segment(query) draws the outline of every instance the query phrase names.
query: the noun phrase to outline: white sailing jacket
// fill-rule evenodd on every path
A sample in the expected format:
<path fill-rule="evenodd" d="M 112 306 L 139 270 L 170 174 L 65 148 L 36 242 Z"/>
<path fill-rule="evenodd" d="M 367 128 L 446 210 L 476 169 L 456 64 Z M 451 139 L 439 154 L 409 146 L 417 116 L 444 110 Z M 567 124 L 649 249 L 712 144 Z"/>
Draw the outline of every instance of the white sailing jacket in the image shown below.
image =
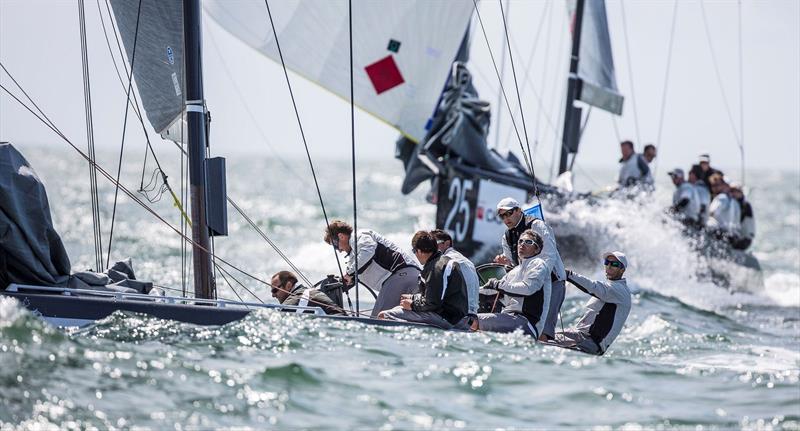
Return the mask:
<path fill-rule="evenodd" d="M 694 221 L 699 221 L 701 214 L 701 209 L 700 198 L 694 185 L 685 181 L 677 186 L 672 198 L 673 206 L 676 205 L 684 199 L 688 199 L 688 204 L 679 209 L 679 211 L 683 218 Z"/>
<path fill-rule="evenodd" d="M 373 231 L 364 229 L 358 231 L 358 245 L 357 250 L 359 281 L 373 289 L 379 291 L 386 280 L 394 273 L 404 268 L 412 267 L 419 270 L 419 265 L 416 258 L 405 252 L 392 242 Z M 346 256 L 346 274 L 354 275 L 355 271 L 355 235 L 351 235 L 349 243 L 352 250 Z"/>
<path fill-rule="evenodd" d="M 647 184 L 653 184 L 653 181 L 648 164 L 642 155 L 638 153 L 634 153 L 626 160 L 621 160 L 619 161 L 621 165 L 618 180 L 619 185 L 623 187 L 642 183 Z"/>
<path fill-rule="evenodd" d="M 462 277 L 466 286 L 468 298 L 468 314 L 473 315 L 477 315 L 479 303 L 479 297 L 480 281 L 474 264 L 462 254 L 450 246 L 443 254 L 458 263 Z"/>
<path fill-rule="evenodd" d="M 604 353 L 621 331 L 629 314 L 631 307 L 631 295 L 625 279 L 595 281 L 574 272 L 568 276 L 568 281 L 593 297 L 586 303 L 586 311 L 575 328 L 578 332 L 588 335 L 600 348 Z"/>
<path fill-rule="evenodd" d="M 707 222 L 711 198 L 709 189 L 706 186 L 700 179 L 694 185 L 694 189 L 698 197 L 700 208 L 700 221 L 703 225 Z"/>
<path fill-rule="evenodd" d="M 564 265 L 556 244 L 555 236 L 551 229 L 543 220 L 537 219 L 532 219 L 529 217 L 522 217 L 519 223 L 530 222 L 530 229 L 540 235 L 543 240 L 543 248 L 538 257 L 543 259 L 552 273 L 555 274 L 556 280 L 561 281 L 566 280 L 566 274 Z M 506 235 L 501 236 L 501 243 L 503 254 L 513 263 L 512 246 L 517 248 L 517 244 L 509 245 L 506 240 Z"/>
<path fill-rule="evenodd" d="M 709 207 L 709 217 L 706 224 L 709 228 L 719 229 L 734 235 L 739 235 L 741 226 L 741 209 L 738 201 L 732 198 L 726 193 L 719 193 L 713 199 Z"/>
<path fill-rule="evenodd" d="M 549 309 L 551 293 L 551 271 L 543 259 L 537 256 L 522 258 L 520 264 L 514 268 L 500 280 L 497 286 L 505 295 L 502 313 L 521 314 L 526 317 L 537 335 L 541 334 Z"/>

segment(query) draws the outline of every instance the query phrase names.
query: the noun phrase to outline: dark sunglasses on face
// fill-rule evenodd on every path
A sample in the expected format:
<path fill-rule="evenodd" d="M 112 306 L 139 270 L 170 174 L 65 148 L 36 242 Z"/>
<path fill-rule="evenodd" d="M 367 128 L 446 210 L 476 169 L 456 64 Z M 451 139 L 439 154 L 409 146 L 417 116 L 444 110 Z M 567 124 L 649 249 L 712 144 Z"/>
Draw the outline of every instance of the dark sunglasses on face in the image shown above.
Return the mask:
<path fill-rule="evenodd" d="M 509 217 L 514 214 L 514 209 L 503 212 L 498 212 L 498 216 L 502 219 L 504 219 Z"/>
<path fill-rule="evenodd" d="M 271 292 L 272 295 L 275 295 L 278 291 L 279 289 L 276 287 L 272 287 Z"/>
<path fill-rule="evenodd" d="M 604 266 L 611 266 L 617 268 L 622 268 L 623 266 L 621 262 L 617 261 L 612 261 L 607 259 L 605 260 L 604 261 Z"/>
<path fill-rule="evenodd" d="M 535 243 L 533 240 L 527 239 L 520 239 L 518 242 L 518 244 L 523 245 L 521 244 L 530 245 L 535 245 Z"/>

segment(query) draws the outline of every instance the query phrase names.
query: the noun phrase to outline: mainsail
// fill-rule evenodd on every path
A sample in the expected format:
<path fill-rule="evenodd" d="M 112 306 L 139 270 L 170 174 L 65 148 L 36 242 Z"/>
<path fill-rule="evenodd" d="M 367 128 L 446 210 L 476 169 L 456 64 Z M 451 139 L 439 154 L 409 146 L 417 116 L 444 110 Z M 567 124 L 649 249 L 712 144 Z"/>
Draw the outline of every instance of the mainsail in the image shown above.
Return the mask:
<path fill-rule="evenodd" d="M 169 130 L 171 125 L 179 123 L 184 107 L 184 72 L 183 7 L 181 1 L 171 0 L 110 0 L 119 32 L 126 52 L 128 63 L 133 65 L 133 73 L 146 115 L 154 130 L 166 137 L 170 135 Z M 170 137 L 176 141 L 180 138 Z"/>
<path fill-rule="evenodd" d="M 425 134 L 426 127 L 444 85 L 447 74 L 469 22 L 474 6 L 472 0 L 412 0 L 406 1 L 384 0 L 354 0 L 352 9 L 353 19 L 354 104 L 395 127 L 414 141 L 421 141 Z M 345 99 L 350 100 L 350 42 L 348 2 L 340 0 L 285 0 L 271 2 L 270 7 L 283 56 L 288 68 Z M 210 0 L 204 2 L 205 10 L 225 29 L 261 53 L 276 61 L 280 61 L 267 10 L 263 2 L 239 0 Z"/>

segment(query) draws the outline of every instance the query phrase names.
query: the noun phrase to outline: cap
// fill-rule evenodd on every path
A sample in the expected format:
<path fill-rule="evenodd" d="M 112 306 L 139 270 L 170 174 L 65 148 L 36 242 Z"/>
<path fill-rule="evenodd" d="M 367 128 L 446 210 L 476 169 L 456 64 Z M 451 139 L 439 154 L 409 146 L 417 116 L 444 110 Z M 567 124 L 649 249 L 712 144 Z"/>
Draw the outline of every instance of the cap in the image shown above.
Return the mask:
<path fill-rule="evenodd" d="M 702 164 L 702 162 L 710 163 L 710 156 L 707 154 L 702 154 L 699 156 L 699 160 Z"/>
<path fill-rule="evenodd" d="M 501 200 L 497 205 L 497 210 L 508 210 L 521 207 L 520 206 L 520 204 L 514 199 L 510 197 L 506 197 Z"/>
<path fill-rule="evenodd" d="M 683 170 L 679 168 L 676 168 L 671 171 L 667 172 L 669 173 L 667 174 L 671 176 L 684 177 L 684 172 Z"/>
<path fill-rule="evenodd" d="M 737 182 L 730 182 L 729 186 L 730 186 L 731 189 L 740 190 L 738 191 L 743 191 L 743 187 L 741 183 Z"/>
<path fill-rule="evenodd" d="M 628 263 L 627 259 L 624 253 L 623 253 L 619 251 L 614 251 L 610 252 L 607 252 L 603 254 L 603 258 L 607 258 L 609 256 L 613 256 L 619 261 L 622 263 L 623 267 L 627 269 Z"/>

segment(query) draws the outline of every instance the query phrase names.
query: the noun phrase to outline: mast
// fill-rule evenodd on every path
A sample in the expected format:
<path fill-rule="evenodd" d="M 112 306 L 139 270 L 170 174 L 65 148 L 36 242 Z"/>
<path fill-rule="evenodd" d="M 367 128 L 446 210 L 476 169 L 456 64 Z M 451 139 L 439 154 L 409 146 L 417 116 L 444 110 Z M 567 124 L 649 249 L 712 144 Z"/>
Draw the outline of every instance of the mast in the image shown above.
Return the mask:
<path fill-rule="evenodd" d="M 199 0 L 183 0 L 185 67 L 187 138 L 186 138 L 189 165 L 192 232 L 193 244 L 192 248 L 195 298 L 211 299 L 215 297 L 215 284 L 212 276 L 210 237 L 207 222 L 206 182 L 205 157 L 207 145 L 207 120 L 204 101 L 202 71 L 201 7 Z"/>
<path fill-rule="evenodd" d="M 581 108 L 574 106 L 574 101 L 579 98 L 582 83 L 578 75 L 578 66 L 582 25 L 585 0 L 577 0 L 573 25 L 572 36 L 572 44 L 567 92 L 562 140 L 561 154 L 559 166 L 559 175 L 567 171 L 567 166 L 569 153 L 576 153 L 580 137 L 580 132 Z"/>

